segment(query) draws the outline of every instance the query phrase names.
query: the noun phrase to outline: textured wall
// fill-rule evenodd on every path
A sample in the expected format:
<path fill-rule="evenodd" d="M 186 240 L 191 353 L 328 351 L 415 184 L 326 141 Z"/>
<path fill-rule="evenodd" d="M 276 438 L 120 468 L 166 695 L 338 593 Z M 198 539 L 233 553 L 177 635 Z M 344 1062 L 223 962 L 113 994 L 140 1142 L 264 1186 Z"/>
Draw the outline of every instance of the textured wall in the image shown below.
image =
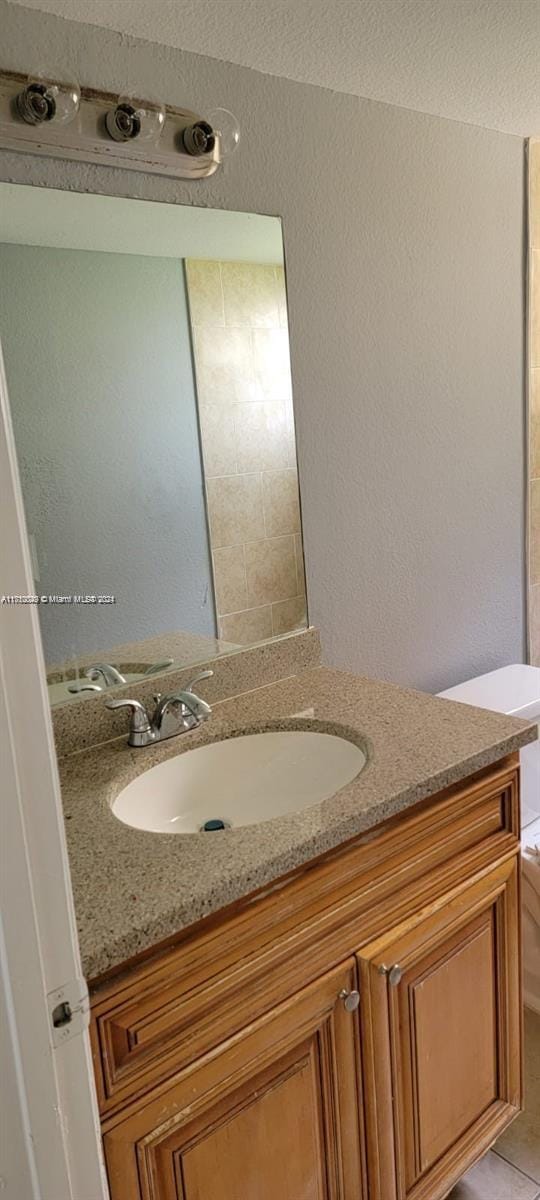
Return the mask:
<path fill-rule="evenodd" d="M 188 318 L 182 262 L 169 259 L 4 244 L 0 246 L 0 324 L 28 526 L 35 537 L 40 566 L 39 593 L 60 594 L 114 593 L 116 605 L 39 607 L 47 663 L 55 663 L 120 643 L 180 629 L 213 636 L 215 622 Z"/>
<path fill-rule="evenodd" d="M 529 179 L 530 183 L 529 208 L 530 277 L 529 398 L 530 424 L 529 547 L 529 641 L 530 661 L 540 667 L 540 141 L 533 141 L 529 148 Z"/>
<path fill-rule="evenodd" d="M 219 637 L 246 645 L 306 626 L 305 578 L 302 549 L 285 284 L 283 267 L 257 263 L 238 263 L 189 259 L 186 270 L 211 538 Z"/>
<path fill-rule="evenodd" d="M 288 287 L 291 349 L 310 618 L 321 627 L 326 662 L 435 690 L 524 656 L 524 193 L 523 144 L 520 139 L 294 83 L 11 6 L 0 1 L 3 64 L 8 68 L 78 74 L 83 84 L 162 95 L 170 102 L 209 110 L 219 104 L 232 108 L 241 121 L 243 140 L 239 151 L 214 178 L 194 184 L 89 166 L 77 166 L 20 155 L 2 156 L 2 176 L 15 181 L 278 214 L 283 217 Z"/>
<path fill-rule="evenodd" d="M 540 132 L 538 65 L 540 58 L 540 26 L 537 0 L 335 0 L 334 4 L 324 0 L 205 0 L 57 0 L 15 0 L 21 4 L 83 22 L 92 23 L 268 73 L 420 111 L 522 135 Z"/>

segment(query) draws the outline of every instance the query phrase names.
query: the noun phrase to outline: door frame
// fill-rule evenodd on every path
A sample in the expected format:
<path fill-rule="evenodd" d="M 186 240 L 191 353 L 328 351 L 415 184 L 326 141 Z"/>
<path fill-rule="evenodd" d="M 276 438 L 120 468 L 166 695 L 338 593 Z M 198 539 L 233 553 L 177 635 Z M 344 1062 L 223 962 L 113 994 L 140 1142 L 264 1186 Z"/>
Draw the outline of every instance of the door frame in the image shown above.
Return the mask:
<path fill-rule="evenodd" d="M 103 1163 L 96 1096 L 86 1021 L 83 1016 L 78 1032 L 53 1046 L 49 995 L 65 985 L 84 991 L 62 813 L 60 790 L 40 631 L 36 604 L 0 604 L 0 746 L 2 769 L 0 904 L 3 951 L 0 965 L 4 1003 L 2 1030 L 14 1068 L 11 1076 L 18 1095 L 9 1098 L 10 1107 L 15 1110 L 32 1184 L 32 1200 L 107 1200 L 108 1192 Z M 34 586 L 2 352 L 0 342 L 0 467 L 2 520 L 0 524 L 0 595 L 31 596 Z M 17 1181 L 11 1191 L 15 1158 L 3 1166 L 8 1197 L 18 1198 Z"/>

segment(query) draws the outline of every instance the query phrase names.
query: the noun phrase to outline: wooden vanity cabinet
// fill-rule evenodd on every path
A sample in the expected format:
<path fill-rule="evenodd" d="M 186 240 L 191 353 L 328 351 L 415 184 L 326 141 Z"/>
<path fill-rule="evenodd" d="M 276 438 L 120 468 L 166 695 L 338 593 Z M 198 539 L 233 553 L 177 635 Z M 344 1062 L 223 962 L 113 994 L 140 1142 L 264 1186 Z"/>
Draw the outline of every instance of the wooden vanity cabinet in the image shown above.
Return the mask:
<path fill-rule="evenodd" d="M 482 1150 L 488 1147 L 521 1108 L 518 861 L 515 857 L 490 871 L 442 907 L 390 932 L 362 949 L 358 956 L 362 1008 L 361 1019 L 363 1078 L 370 1172 L 369 1200 L 430 1200 L 445 1195 L 450 1182 L 460 1178 Z"/>
<path fill-rule="evenodd" d="M 237 910 L 197 929 L 152 961 L 137 964 L 93 991 L 92 1036 L 102 1117 L 103 1139 L 112 1200 L 379 1200 L 440 1200 L 518 1112 L 521 1105 L 518 822 L 518 765 L 508 760 L 337 852 Z"/>
<path fill-rule="evenodd" d="M 354 991 L 357 982 L 353 958 L 269 1012 L 197 1062 L 172 1085 L 105 1134 L 104 1143 L 112 1198 L 122 1200 L 283 1200 L 363 1200 L 358 1027 L 354 1013 L 348 1012 L 340 993 Z"/>

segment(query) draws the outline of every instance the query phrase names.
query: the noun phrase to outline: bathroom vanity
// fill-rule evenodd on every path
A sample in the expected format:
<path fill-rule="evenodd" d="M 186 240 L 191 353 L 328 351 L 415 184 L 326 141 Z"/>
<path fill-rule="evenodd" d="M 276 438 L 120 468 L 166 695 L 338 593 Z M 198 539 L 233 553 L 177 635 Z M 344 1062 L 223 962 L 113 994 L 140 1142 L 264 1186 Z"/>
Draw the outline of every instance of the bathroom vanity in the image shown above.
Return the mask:
<path fill-rule="evenodd" d="M 289 1200 L 342 1197 L 346 1200 L 438 1200 L 492 1143 L 521 1107 L 521 1024 L 519 922 L 519 746 L 535 737 L 535 726 L 323 668 L 218 704 L 204 729 L 150 750 L 130 750 L 123 739 L 65 759 L 62 769 L 66 821 L 81 945 L 91 983 L 91 1035 L 111 1200 Z M 339 729 L 338 712 L 344 737 L 360 732 L 369 751 L 367 767 L 332 799 L 269 822 L 208 834 L 166 836 L 131 828 L 115 818 L 110 804 L 128 781 L 166 760 L 243 730 L 283 727 Z"/>

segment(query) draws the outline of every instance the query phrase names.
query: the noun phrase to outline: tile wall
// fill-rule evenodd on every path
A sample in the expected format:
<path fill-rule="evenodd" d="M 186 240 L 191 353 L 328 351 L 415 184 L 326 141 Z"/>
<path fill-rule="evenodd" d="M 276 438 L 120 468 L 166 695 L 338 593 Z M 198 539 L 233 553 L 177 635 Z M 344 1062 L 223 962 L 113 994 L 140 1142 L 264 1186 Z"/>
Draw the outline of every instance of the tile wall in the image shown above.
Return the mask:
<path fill-rule="evenodd" d="M 529 450 L 529 619 L 530 661 L 540 667 L 540 141 L 533 141 L 529 144 L 530 162 L 529 230 L 530 236 L 530 314 L 529 337 L 529 409 L 530 415 Z"/>
<path fill-rule="evenodd" d="M 248 644 L 306 626 L 307 620 L 291 383 L 284 269 L 280 266 L 233 262 L 185 260 L 206 485 L 219 636 L 229 642 Z"/>

